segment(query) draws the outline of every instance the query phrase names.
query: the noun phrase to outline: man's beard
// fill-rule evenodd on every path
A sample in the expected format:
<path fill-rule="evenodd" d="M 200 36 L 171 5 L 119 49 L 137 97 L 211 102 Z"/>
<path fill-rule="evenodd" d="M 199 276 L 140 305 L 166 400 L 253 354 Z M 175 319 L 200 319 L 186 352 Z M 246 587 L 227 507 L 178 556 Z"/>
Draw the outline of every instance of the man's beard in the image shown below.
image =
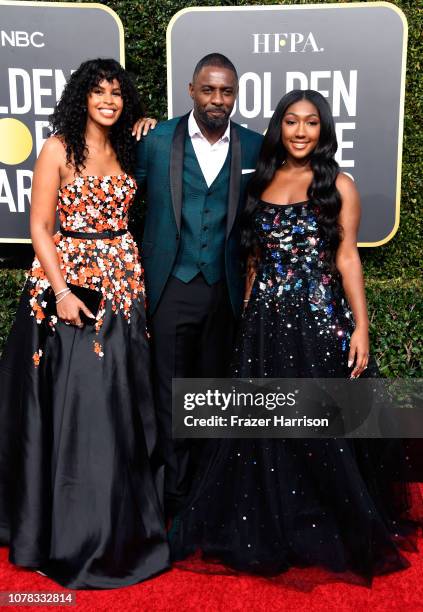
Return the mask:
<path fill-rule="evenodd" d="M 223 109 L 212 109 L 218 111 L 222 113 L 222 114 L 216 117 L 210 116 L 207 112 L 200 108 L 196 107 L 196 115 L 207 128 L 212 131 L 220 129 L 224 127 L 228 124 L 230 113 L 229 113 Z M 211 109 L 207 109 L 210 111 Z"/>

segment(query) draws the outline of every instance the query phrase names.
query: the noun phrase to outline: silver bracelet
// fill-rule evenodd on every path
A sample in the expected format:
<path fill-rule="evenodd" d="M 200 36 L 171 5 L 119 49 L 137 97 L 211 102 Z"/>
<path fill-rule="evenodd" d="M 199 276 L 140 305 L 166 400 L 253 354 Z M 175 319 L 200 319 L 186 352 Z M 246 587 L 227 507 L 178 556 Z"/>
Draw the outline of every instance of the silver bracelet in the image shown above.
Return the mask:
<path fill-rule="evenodd" d="M 56 301 L 56 305 L 57 305 L 66 297 L 71 293 L 71 291 L 69 288 L 68 291 L 57 300 Z"/>
<path fill-rule="evenodd" d="M 56 293 L 55 294 L 56 299 L 57 297 L 66 291 L 70 290 L 69 287 L 66 287 L 60 291 Z"/>

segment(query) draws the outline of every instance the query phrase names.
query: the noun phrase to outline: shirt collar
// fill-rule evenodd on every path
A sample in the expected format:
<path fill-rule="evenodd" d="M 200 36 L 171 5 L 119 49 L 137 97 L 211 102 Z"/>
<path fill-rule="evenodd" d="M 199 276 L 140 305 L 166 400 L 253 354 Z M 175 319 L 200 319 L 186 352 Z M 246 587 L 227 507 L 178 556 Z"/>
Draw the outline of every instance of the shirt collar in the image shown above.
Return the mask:
<path fill-rule="evenodd" d="M 194 115 L 193 109 L 189 115 L 188 122 L 188 131 L 190 138 L 197 137 L 201 138 L 206 140 L 200 129 Z M 230 120 L 226 129 L 222 136 L 217 142 L 225 141 L 230 143 Z"/>

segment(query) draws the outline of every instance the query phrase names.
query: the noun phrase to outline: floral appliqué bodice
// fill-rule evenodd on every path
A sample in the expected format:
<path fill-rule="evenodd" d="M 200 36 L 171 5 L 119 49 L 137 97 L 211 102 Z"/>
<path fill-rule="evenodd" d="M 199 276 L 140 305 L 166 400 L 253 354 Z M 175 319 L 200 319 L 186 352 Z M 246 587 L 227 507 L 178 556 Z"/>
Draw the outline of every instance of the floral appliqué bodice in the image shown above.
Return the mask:
<path fill-rule="evenodd" d="M 61 226 L 67 230 L 86 232 L 103 232 L 109 230 L 115 231 L 127 228 L 128 212 L 136 190 L 136 185 L 134 180 L 126 174 L 114 176 L 89 176 L 77 177 L 74 182 L 66 185 L 59 190 L 58 211 Z"/>
<path fill-rule="evenodd" d="M 99 239 L 82 239 L 64 236 L 59 231 L 53 236 L 61 269 L 67 283 L 77 284 L 101 292 L 103 297 L 94 327 L 97 333 L 101 330 L 108 302 L 114 314 L 121 314 L 130 322 L 132 302 L 144 293 L 143 273 L 139 259 L 138 249 L 130 233 L 111 238 Z M 97 233 L 127 229 L 128 212 L 136 191 L 136 183 L 128 174 L 115 176 L 81 176 L 58 190 L 58 212 L 61 226 L 66 230 Z M 57 317 L 51 317 L 50 321 L 45 321 L 46 291 L 51 287 L 39 261 L 36 256 L 28 276 L 31 297 L 30 302 L 32 313 L 38 323 L 47 322 L 52 331 L 57 323 Z M 99 356 L 103 356 L 101 344 L 94 341 L 94 350 Z M 41 355 L 33 357 L 36 365 Z"/>

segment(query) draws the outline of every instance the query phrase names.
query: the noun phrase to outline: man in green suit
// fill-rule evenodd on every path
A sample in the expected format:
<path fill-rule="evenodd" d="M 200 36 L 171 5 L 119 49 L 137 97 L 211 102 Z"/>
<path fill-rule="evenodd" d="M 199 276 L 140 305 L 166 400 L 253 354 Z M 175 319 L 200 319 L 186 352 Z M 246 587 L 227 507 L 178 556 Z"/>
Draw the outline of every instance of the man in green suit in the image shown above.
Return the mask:
<path fill-rule="evenodd" d="M 196 66 L 189 89 L 194 109 L 186 115 L 159 124 L 138 144 L 136 177 L 139 187 L 146 188 L 147 206 L 141 254 L 145 273 L 147 305 L 151 329 L 154 383 L 159 431 L 159 449 L 165 464 L 165 511 L 170 517 L 178 510 L 188 490 L 192 474 L 194 447 L 189 441 L 172 440 L 172 378 L 222 377 L 226 375 L 232 347 L 235 321 L 241 310 L 244 284 L 240 251 L 239 218 L 243 208 L 245 186 L 257 162 L 262 136 L 229 121 L 238 90 L 238 75 L 231 61 L 221 54 L 213 53 L 203 58 Z"/>

